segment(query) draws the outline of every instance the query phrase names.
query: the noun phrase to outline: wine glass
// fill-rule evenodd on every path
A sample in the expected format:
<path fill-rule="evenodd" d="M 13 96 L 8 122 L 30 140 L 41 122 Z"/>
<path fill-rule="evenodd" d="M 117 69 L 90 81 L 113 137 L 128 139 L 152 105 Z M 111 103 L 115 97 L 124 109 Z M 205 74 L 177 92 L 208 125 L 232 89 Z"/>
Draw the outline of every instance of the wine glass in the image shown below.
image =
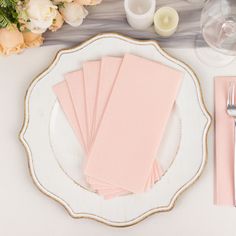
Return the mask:
<path fill-rule="evenodd" d="M 205 4 L 202 11 L 201 18 L 201 22 L 202 36 L 198 36 L 196 39 L 196 50 L 197 54 L 201 60 L 208 64 L 215 66 L 223 66 L 228 64 L 235 58 L 236 52 L 236 0 L 208 0 Z M 211 47 L 205 47 L 202 37 L 207 45 Z"/>

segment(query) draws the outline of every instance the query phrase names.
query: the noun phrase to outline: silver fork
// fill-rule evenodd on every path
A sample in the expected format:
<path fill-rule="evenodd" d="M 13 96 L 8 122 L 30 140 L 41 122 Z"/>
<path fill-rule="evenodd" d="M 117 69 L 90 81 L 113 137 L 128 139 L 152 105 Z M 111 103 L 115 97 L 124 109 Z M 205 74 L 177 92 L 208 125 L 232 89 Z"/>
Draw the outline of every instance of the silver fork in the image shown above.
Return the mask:
<path fill-rule="evenodd" d="M 234 204 L 236 207 L 236 111 L 235 94 L 235 83 L 231 82 L 228 89 L 227 107 L 227 111 L 228 115 L 234 119 L 234 173 Z"/>

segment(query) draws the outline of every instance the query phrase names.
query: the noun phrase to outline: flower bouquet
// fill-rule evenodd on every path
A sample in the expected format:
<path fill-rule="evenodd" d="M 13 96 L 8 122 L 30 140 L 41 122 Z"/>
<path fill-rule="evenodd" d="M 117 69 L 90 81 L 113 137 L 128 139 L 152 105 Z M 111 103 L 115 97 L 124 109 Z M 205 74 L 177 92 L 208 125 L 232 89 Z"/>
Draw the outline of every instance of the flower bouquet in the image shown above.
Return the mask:
<path fill-rule="evenodd" d="M 74 27 L 78 27 L 82 24 L 84 19 L 88 14 L 88 12 L 84 6 L 89 5 L 95 5 L 101 3 L 102 0 L 0 0 L 0 54 L 7 55 L 18 53 L 27 48 L 40 46 L 42 44 L 44 39 L 42 34 L 48 30 L 54 32 L 61 28 L 64 22 Z"/>

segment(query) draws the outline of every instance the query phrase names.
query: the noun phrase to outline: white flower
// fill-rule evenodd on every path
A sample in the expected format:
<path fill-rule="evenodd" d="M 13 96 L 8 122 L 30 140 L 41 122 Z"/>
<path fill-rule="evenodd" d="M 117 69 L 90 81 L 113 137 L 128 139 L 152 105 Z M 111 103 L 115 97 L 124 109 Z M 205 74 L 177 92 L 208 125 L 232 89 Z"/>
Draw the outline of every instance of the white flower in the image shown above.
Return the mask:
<path fill-rule="evenodd" d="M 49 31 L 50 29 L 53 33 L 54 32 L 61 28 L 64 22 L 64 20 L 62 16 L 59 12 L 58 10 L 57 13 L 57 14 L 54 20 L 53 19 L 53 24 L 49 27 Z"/>
<path fill-rule="evenodd" d="M 101 0 L 77 0 L 79 4 L 84 5 L 96 5 L 101 3 L 103 1 Z"/>
<path fill-rule="evenodd" d="M 26 2 L 25 11 L 28 17 L 28 19 L 26 23 L 26 27 L 32 32 L 38 34 L 40 34 L 44 32 L 52 25 L 53 21 L 53 20 L 56 16 L 57 12 L 57 6 L 53 5 L 53 3 L 49 0 L 28 0 L 30 1 Z"/>
<path fill-rule="evenodd" d="M 60 10 L 61 14 L 65 21 L 67 23 L 70 25 L 75 27 L 81 25 L 83 21 L 84 18 L 88 15 L 88 11 L 81 5 L 78 2 L 74 1 L 75 2 L 68 3 L 64 3 L 62 7 L 60 7 L 59 12 Z"/>

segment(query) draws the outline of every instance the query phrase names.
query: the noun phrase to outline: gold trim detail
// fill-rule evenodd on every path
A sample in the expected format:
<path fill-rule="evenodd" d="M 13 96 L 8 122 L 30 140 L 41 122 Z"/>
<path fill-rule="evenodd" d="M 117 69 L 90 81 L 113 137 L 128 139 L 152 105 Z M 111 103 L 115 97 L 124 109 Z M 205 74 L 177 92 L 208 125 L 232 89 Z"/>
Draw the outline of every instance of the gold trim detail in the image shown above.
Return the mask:
<path fill-rule="evenodd" d="M 29 171 L 34 183 L 40 191 L 52 199 L 56 201 L 62 205 L 67 211 L 71 217 L 76 218 L 83 218 L 92 219 L 105 224 L 109 226 L 120 227 L 125 227 L 135 225 L 149 216 L 154 214 L 158 212 L 166 212 L 171 210 L 175 205 L 177 198 L 187 189 L 199 178 L 202 173 L 207 161 L 207 136 L 211 123 L 212 119 L 205 105 L 199 79 L 193 70 L 185 63 L 181 61 L 176 59 L 160 48 L 157 42 L 153 40 L 138 40 L 116 33 L 106 33 L 102 34 L 99 34 L 89 39 L 77 46 L 72 48 L 59 50 L 52 63 L 40 74 L 32 81 L 26 92 L 24 103 L 24 120 L 22 128 L 19 134 L 19 138 L 23 145 L 25 149 L 27 154 L 28 164 Z M 116 38 L 139 45 L 150 45 L 154 46 L 159 53 L 170 61 L 174 62 L 186 70 L 192 76 L 197 92 L 199 102 L 201 109 L 203 113 L 206 118 L 206 123 L 205 128 L 203 134 L 203 160 L 197 172 L 193 178 L 179 189 L 172 198 L 168 206 L 164 206 L 152 209 L 137 217 L 129 221 L 125 222 L 118 222 L 110 221 L 101 217 L 92 214 L 84 213 L 75 213 L 72 209 L 69 204 L 48 190 L 41 184 L 34 171 L 33 158 L 32 160 L 31 151 L 27 142 L 24 137 L 24 135 L 27 129 L 29 121 L 29 101 L 31 92 L 34 87 L 54 66 L 60 59 L 61 55 L 79 50 L 85 47 L 91 43 L 102 38 Z"/>

